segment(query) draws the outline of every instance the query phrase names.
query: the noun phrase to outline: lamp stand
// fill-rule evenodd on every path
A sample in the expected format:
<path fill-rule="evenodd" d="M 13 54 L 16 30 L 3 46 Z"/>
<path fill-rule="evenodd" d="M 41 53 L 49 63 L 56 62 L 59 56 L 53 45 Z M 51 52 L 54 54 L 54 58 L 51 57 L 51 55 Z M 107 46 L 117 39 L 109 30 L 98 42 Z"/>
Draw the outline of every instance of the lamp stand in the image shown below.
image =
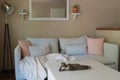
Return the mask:
<path fill-rule="evenodd" d="M 10 68 L 12 69 L 13 68 L 13 64 L 12 60 L 13 62 L 12 57 L 11 44 L 10 39 L 9 28 L 9 24 L 7 23 L 5 23 L 4 36 L 4 42 L 3 55 L 3 70 L 8 70 L 6 69 L 10 70 Z M 7 67 L 6 68 L 6 66 L 7 66 Z M 11 67 L 10 67 L 10 66 L 11 66 Z"/>

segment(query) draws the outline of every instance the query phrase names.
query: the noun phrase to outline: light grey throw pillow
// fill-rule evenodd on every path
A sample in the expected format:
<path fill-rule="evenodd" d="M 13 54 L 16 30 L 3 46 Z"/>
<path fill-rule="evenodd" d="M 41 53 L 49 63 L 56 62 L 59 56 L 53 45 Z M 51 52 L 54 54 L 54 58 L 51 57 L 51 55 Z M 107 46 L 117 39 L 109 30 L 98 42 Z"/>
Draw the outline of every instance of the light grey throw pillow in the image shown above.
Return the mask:
<path fill-rule="evenodd" d="M 58 49 L 58 39 L 56 38 L 35 38 L 27 37 L 26 39 L 31 42 L 31 45 L 34 46 L 41 46 L 39 45 L 49 44 L 50 49 L 51 53 L 58 53 L 59 52 Z"/>
<path fill-rule="evenodd" d="M 36 57 L 45 55 L 50 53 L 49 45 L 43 45 L 39 46 L 29 46 L 30 57 L 31 56 Z"/>
<path fill-rule="evenodd" d="M 66 54 L 73 55 L 87 55 L 87 50 L 86 45 L 81 45 L 77 44 L 79 45 L 71 45 L 66 47 Z"/>
<path fill-rule="evenodd" d="M 81 36 L 83 37 L 71 38 L 59 38 L 60 44 L 61 53 L 66 53 L 66 47 L 70 45 L 79 45 L 77 44 L 81 45 L 85 45 L 87 48 L 87 36 Z"/>

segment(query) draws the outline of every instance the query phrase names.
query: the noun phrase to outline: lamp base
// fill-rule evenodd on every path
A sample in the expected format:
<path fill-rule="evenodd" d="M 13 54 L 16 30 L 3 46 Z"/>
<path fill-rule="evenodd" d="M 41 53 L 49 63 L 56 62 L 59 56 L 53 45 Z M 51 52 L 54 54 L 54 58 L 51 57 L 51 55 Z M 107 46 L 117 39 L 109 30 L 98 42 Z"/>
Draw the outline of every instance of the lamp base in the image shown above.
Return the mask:
<path fill-rule="evenodd" d="M 13 66 L 12 54 L 11 47 L 10 37 L 9 30 L 9 26 L 6 22 L 5 27 L 4 32 L 5 30 L 4 35 L 4 41 L 3 54 L 3 70 L 6 70 L 12 68 Z"/>

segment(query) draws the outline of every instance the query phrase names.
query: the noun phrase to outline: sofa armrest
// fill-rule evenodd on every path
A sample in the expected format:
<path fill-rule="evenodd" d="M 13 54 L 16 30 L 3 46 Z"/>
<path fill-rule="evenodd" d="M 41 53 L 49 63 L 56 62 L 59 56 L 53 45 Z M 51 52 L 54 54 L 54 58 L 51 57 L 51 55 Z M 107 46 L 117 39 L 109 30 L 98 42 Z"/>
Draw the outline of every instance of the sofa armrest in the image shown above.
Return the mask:
<path fill-rule="evenodd" d="M 23 76 L 20 74 L 19 67 L 19 63 L 21 59 L 21 49 L 19 45 L 18 44 L 14 51 L 14 58 L 15 62 L 14 60 L 15 64 L 15 74 L 16 80 L 24 80 Z"/>
<path fill-rule="evenodd" d="M 119 51 L 119 46 L 116 44 L 110 43 L 106 43 L 105 41 L 104 46 L 104 56 L 112 60 L 116 63 L 116 69 L 118 69 L 118 65 Z"/>

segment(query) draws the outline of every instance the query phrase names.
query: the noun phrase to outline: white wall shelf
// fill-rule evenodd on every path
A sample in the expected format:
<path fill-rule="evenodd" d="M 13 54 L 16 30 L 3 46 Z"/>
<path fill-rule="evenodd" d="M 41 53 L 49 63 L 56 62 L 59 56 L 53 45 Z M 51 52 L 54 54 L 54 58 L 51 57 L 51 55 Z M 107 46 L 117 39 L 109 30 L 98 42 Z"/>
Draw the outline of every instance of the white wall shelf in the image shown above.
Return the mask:
<path fill-rule="evenodd" d="M 27 15 L 27 12 L 19 12 L 19 16 L 20 14 L 22 16 L 22 20 L 26 19 L 25 18 L 25 15 Z"/>
<path fill-rule="evenodd" d="M 72 14 L 74 18 L 75 21 L 77 18 L 80 14 L 81 13 L 72 13 Z"/>

